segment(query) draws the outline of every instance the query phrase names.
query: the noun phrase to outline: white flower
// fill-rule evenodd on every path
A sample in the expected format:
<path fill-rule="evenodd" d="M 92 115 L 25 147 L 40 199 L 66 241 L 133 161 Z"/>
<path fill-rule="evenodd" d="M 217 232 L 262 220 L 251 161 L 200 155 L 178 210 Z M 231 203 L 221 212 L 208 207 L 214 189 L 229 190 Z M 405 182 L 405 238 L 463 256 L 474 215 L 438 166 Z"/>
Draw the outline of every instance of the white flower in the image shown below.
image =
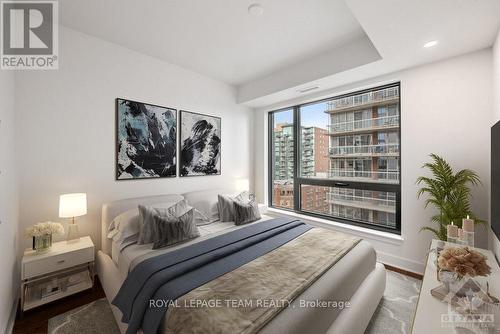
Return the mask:
<path fill-rule="evenodd" d="M 38 237 L 49 234 L 57 235 L 61 235 L 64 234 L 64 230 L 63 226 L 59 223 L 51 222 L 42 222 L 34 225 L 30 227 L 26 228 L 25 233 L 26 237 Z"/>

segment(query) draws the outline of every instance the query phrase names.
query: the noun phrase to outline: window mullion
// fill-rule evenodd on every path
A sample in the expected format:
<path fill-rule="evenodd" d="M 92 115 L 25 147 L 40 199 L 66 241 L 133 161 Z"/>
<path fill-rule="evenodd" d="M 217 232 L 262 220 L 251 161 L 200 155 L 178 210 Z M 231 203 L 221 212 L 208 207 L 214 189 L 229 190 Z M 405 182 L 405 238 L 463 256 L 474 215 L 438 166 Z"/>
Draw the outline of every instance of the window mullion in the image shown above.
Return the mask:
<path fill-rule="evenodd" d="M 301 199 L 299 178 L 300 174 L 300 167 L 301 147 L 300 142 L 301 144 L 301 130 L 300 117 L 299 106 L 295 106 L 293 109 L 294 119 L 294 136 L 293 140 L 294 146 L 294 173 L 293 177 L 294 185 L 294 211 L 300 211 L 301 205 Z"/>

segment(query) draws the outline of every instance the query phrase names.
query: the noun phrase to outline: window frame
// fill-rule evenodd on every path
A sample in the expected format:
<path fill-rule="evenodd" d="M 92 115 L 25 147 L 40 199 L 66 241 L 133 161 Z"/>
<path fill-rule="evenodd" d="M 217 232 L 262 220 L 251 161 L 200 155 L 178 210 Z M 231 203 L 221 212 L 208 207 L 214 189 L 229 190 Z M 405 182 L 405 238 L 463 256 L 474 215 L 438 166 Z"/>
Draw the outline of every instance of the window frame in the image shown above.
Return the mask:
<path fill-rule="evenodd" d="M 395 234 L 401 235 L 401 193 L 402 173 L 401 158 L 402 154 L 401 135 L 401 83 L 399 81 L 384 85 L 377 86 L 327 98 L 274 110 L 268 112 L 268 207 L 289 211 L 301 214 L 347 224 Z M 399 108 L 398 136 L 399 142 L 399 154 L 398 158 L 399 176 L 399 182 L 396 184 L 353 181 L 340 180 L 332 178 L 327 179 L 323 178 L 310 178 L 302 177 L 300 173 L 301 132 L 300 111 L 301 107 L 309 105 L 366 93 L 367 92 L 389 88 L 398 86 L 399 90 L 398 104 Z M 309 185 L 316 186 L 391 192 L 396 194 L 396 227 L 392 228 L 381 225 L 322 214 L 302 210 L 301 205 L 301 185 Z M 293 112 L 293 135 L 294 154 L 293 161 L 293 174 L 294 204 L 292 209 L 273 205 L 274 189 L 274 119 L 273 114 L 290 110 Z M 328 146 L 330 149 L 330 142 Z"/>

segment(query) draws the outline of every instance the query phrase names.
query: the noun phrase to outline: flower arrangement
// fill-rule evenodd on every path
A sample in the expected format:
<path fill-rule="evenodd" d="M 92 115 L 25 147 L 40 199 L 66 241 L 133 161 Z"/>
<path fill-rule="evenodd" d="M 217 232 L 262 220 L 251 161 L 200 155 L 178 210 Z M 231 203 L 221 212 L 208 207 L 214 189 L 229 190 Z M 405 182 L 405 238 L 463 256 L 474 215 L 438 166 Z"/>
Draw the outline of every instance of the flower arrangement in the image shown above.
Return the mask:
<path fill-rule="evenodd" d="M 64 229 L 62 225 L 63 224 L 52 222 L 42 222 L 34 225 L 30 227 L 26 228 L 25 233 L 26 237 L 30 238 L 35 237 L 40 237 L 46 235 L 60 235 L 64 234 Z"/>
<path fill-rule="evenodd" d="M 467 247 L 449 247 L 441 251 L 438 261 L 439 269 L 453 273 L 460 279 L 467 275 L 471 277 L 480 276 L 488 276 L 491 272 L 491 267 L 486 262 L 486 257 L 477 251 L 470 249 Z"/>

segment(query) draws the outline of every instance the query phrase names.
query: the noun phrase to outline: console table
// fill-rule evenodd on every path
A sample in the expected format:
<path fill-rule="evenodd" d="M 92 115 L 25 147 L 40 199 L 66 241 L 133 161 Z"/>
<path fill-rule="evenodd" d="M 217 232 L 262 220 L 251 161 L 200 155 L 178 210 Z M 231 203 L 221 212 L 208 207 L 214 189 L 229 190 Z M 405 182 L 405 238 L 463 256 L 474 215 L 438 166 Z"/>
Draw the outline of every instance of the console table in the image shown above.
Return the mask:
<path fill-rule="evenodd" d="M 453 246 L 457 247 L 459 245 L 433 240 L 431 244 L 428 256 L 423 280 L 413 323 L 412 334 L 449 333 L 497 333 L 492 329 L 489 331 L 482 331 L 474 327 L 472 332 L 461 328 L 461 324 L 450 320 L 447 316 L 449 313 L 449 305 L 439 300 L 431 295 L 431 290 L 437 287 L 441 284 L 437 279 L 436 256 L 436 249 L 440 242 L 440 247 L 445 246 Z M 486 281 L 489 282 L 491 296 L 492 295 L 500 299 L 500 269 L 494 255 L 491 251 L 475 248 L 474 249 L 484 254 L 488 258 L 487 262 L 493 272 L 487 277 L 478 277 L 474 279 L 486 288 Z M 494 307 L 494 325 L 496 331 L 500 331 L 500 316 L 499 307 Z M 469 324 L 464 326 L 470 326 Z"/>

